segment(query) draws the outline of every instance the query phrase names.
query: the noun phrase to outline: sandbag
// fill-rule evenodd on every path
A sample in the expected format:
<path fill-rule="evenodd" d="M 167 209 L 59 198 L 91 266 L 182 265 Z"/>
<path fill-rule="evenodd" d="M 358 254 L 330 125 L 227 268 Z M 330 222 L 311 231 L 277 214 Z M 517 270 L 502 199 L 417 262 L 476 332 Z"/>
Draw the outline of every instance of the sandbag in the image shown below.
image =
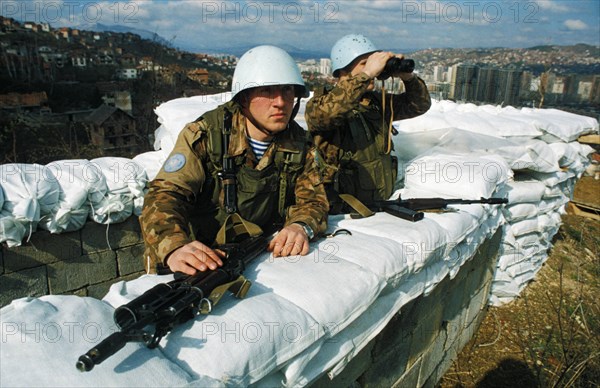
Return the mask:
<path fill-rule="evenodd" d="M 90 215 L 93 220 L 98 223 L 107 224 L 122 222 L 133 214 L 140 215 L 143 202 L 143 197 L 145 193 L 147 184 L 147 177 L 146 173 L 142 167 L 131 159 L 115 157 L 104 157 L 91 160 L 91 163 L 101 171 L 105 178 L 108 190 L 98 207 L 93 209 Z"/>
<path fill-rule="evenodd" d="M 78 160 L 65 160 L 53 162 L 46 166 L 52 173 L 59 186 L 59 202 L 58 207 L 40 222 L 39 226 L 53 233 L 58 233 L 77 230 L 82 228 L 87 220 L 91 209 L 99 208 L 101 202 L 106 195 L 108 188 L 105 178 L 101 171 L 87 160 L 80 159 Z"/>
<path fill-rule="evenodd" d="M 0 179 L 2 183 L 4 198 L 2 209 L 0 213 L 1 222 L 0 237 L 0 242 L 6 242 L 9 247 L 20 245 L 26 234 L 35 231 L 40 220 L 52 214 L 58 206 L 59 194 L 59 185 L 49 169 L 39 164 L 6 164 L 0 166 Z"/>

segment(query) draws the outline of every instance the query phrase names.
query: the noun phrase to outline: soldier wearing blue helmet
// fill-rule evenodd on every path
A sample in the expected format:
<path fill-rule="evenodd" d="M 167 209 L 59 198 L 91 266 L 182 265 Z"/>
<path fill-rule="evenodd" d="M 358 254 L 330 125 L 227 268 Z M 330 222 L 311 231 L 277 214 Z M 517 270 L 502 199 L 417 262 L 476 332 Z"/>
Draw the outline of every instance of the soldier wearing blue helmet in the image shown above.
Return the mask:
<path fill-rule="evenodd" d="M 321 160 L 315 147 L 308 143 L 305 131 L 293 120 L 299 100 L 308 94 L 296 62 L 283 50 L 273 46 L 258 46 L 245 53 L 240 59 L 235 70 L 232 85 L 232 100 L 205 114 L 185 127 L 180 134 L 170 156 L 150 186 L 140 219 L 146 247 L 145 255 L 149 272 L 159 265 L 188 274 L 215 268 L 222 265 L 222 252 L 211 248 L 216 243 L 232 242 L 227 237 L 236 238 L 236 234 L 257 234 L 280 223 L 282 228 L 266 247 L 276 256 L 307 255 L 309 248 L 309 240 L 326 229 L 328 204 L 323 183 Z M 230 220 L 235 227 L 228 228 Z"/>
<path fill-rule="evenodd" d="M 380 50 L 364 35 L 351 34 L 343 37 L 335 43 L 331 51 L 333 75 L 339 79 L 334 87 L 321 90 L 307 103 L 305 117 L 310 131 L 327 164 L 325 180 L 332 213 L 343 211 L 338 194 L 350 194 L 362 202 L 388 199 L 392 193 L 397 175 L 397 160 L 392 155 L 392 121 L 416 117 L 426 112 L 432 106 L 426 84 L 411 71 L 396 71 L 392 76 L 400 77 L 405 87 L 405 92 L 399 95 L 374 92 L 374 80 L 382 75 L 388 61 L 402 59 L 402 55 Z"/>

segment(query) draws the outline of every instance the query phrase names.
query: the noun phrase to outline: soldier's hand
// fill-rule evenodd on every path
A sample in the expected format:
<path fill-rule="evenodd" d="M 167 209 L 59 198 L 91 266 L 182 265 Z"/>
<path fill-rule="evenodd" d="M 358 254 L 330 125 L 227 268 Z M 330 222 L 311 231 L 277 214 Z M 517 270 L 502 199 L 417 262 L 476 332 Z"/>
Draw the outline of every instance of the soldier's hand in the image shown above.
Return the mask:
<path fill-rule="evenodd" d="M 309 250 L 309 240 L 303 228 L 297 224 L 290 224 L 290 225 L 281 230 L 270 242 L 266 250 L 273 252 L 273 257 L 283 257 L 297 255 L 306 255 Z"/>
<path fill-rule="evenodd" d="M 368 58 L 364 68 L 363 67 L 363 72 L 369 76 L 370 78 L 374 78 L 378 76 L 383 70 L 388 60 L 394 56 L 394 54 L 390 52 L 386 52 L 380 51 L 381 52 L 376 52 L 370 55 Z"/>
<path fill-rule="evenodd" d="M 181 272 L 192 276 L 197 271 L 205 271 L 209 269 L 213 270 L 223 265 L 221 258 L 225 257 L 225 253 L 219 250 L 214 250 L 198 241 L 194 241 L 177 249 L 170 254 L 167 260 L 167 264 L 172 271 L 177 272 Z"/>

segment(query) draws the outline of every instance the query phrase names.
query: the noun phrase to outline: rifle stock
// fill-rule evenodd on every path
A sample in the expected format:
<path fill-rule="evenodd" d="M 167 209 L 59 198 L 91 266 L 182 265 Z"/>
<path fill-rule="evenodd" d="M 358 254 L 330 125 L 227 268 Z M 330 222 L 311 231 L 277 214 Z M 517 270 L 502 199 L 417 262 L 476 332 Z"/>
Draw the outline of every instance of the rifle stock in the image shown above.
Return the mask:
<path fill-rule="evenodd" d="M 103 340 L 78 359 L 75 367 L 82 372 L 89 371 L 124 347 L 129 342 L 142 342 L 149 348 L 155 348 L 163 337 L 174 328 L 200 314 L 208 314 L 221 298 L 226 290 L 230 290 L 238 297 L 244 297 L 251 283 L 241 276 L 247 265 L 266 248 L 267 240 L 263 235 L 249 238 L 238 243 L 226 244 L 216 247 L 226 253 L 223 267 L 190 275 L 176 274 L 175 279 L 169 282 L 158 284 L 123 306 L 118 307 L 113 314 L 114 321 L 120 329 Z M 147 327 L 153 327 L 153 330 L 147 331 Z"/>

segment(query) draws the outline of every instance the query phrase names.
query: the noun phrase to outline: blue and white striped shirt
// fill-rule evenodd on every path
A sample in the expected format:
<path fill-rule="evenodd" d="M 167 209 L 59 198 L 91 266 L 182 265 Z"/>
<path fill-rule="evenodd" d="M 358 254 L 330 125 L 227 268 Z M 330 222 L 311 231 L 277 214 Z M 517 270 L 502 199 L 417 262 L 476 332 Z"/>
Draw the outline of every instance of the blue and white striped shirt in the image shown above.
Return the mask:
<path fill-rule="evenodd" d="M 260 160 L 266 151 L 269 146 L 272 142 L 272 140 L 266 142 L 257 140 L 250 137 L 248 137 L 248 140 L 249 144 L 253 151 L 258 161 L 259 160 Z"/>

